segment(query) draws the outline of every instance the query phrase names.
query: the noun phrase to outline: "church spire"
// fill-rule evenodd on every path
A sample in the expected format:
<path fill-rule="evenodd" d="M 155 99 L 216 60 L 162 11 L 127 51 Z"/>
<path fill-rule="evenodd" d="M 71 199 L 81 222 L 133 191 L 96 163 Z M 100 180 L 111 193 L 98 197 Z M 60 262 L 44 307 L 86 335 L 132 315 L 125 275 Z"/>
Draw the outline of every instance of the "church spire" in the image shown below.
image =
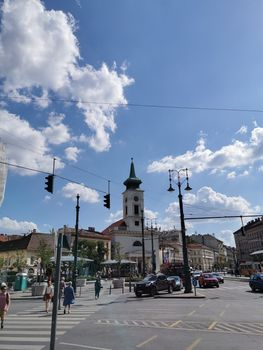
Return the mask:
<path fill-rule="evenodd" d="M 129 178 L 126 179 L 123 184 L 126 186 L 126 189 L 136 189 L 140 187 L 140 184 L 143 182 L 138 178 L 136 177 L 134 164 L 133 162 L 133 158 L 131 158 L 130 173 Z"/>

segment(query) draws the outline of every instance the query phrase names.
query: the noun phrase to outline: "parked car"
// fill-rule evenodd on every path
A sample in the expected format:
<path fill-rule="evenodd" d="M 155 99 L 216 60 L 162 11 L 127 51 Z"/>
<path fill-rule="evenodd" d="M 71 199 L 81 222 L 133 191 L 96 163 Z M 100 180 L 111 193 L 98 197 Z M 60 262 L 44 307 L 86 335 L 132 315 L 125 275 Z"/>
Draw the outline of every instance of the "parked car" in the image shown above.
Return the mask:
<path fill-rule="evenodd" d="M 181 291 L 179 290 L 183 289 L 183 283 L 182 279 L 178 276 L 169 276 L 167 277 L 168 281 L 170 281 L 173 291 Z"/>
<path fill-rule="evenodd" d="M 249 281 L 249 285 L 252 290 L 252 292 L 255 292 L 256 290 L 263 291 L 263 274 L 261 273 L 256 273 L 251 276 Z"/>
<path fill-rule="evenodd" d="M 216 272 L 211 273 L 217 278 L 219 283 L 224 283 L 224 277 L 220 274 Z"/>
<path fill-rule="evenodd" d="M 200 270 L 196 270 L 191 273 L 192 274 L 192 278 L 198 280 L 198 279 L 202 273 L 202 271 Z"/>
<path fill-rule="evenodd" d="M 165 290 L 169 293 L 173 292 L 172 291 L 172 286 L 170 282 L 167 278 L 166 275 L 160 273 L 158 274 L 150 274 L 145 277 L 142 281 L 137 282 L 134 286 L 134 291 L 136 296 L 140 298 L 143 294 L 147 294 L 153 296 L 154 296 L 160 291 L 165 291 Z"/>
<path fill-rule="evenodd" d="M 203 273 L 199 276 L 198 280 L 200 288 L 205 287 L 212 287 L 216 286 L 217 288 L 219 287 L 219 283 L 217 278 L 211 273 Z"/>

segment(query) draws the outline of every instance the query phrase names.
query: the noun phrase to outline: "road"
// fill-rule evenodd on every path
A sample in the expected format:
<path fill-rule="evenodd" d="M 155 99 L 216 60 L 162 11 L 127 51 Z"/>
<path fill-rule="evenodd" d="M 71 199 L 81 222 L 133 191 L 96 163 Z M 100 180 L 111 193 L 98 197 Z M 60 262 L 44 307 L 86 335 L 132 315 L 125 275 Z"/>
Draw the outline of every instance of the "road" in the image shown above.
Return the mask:
<path fill-rule="evenodd" d="M 137 298 L 132 294 L 126 294 L 117 298 L 113 296 L 102 297 L 96 305 L 95 301 L 79 298 L 70 315 L 59 315 L 58 322 L 56 350 L 73 350 L 84 349 L 107 350 L 128 350 L 132 349 L 159 350 L 163 348 L 167 350 L 217 350 L 221 349 L 232 350 L 257 350 L 262 348 L 263 338 L 263 293 L 251 293 L 247 283 L 242 282 L 226 281 L 220 288 L 204 289 L 197 290 L 206 297 L 202 299 L 179 299 L 164 293 L 154 298 L 149 297 Z M 49 350 L 50 322 L 50 316 L 44 313 L 41 301 L 24 304 L 20 301 L 13 302 L 13 314 L 9 315 L 6 327 L 0 334 L 0 349 L 11 350 Z"/>

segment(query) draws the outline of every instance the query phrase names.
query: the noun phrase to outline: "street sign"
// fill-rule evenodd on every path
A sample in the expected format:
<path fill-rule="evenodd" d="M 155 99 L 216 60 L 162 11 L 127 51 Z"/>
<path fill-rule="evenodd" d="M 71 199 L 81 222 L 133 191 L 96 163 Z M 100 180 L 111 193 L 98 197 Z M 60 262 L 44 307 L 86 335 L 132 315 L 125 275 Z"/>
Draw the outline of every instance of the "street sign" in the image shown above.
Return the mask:
<path fill-rule="evenodd" d="M 194 277 L 192 280 L 192 283 L 195 288 L 197 285 L 197 281 Z"/>

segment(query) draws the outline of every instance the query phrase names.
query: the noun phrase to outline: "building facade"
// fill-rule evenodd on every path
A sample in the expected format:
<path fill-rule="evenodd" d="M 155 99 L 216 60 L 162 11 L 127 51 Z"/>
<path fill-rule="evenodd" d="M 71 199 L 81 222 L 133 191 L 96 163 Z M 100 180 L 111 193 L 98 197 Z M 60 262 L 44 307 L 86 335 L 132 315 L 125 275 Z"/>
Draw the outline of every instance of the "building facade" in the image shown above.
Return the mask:
<path fill-rule="evenodd" d="M 212 271 L 215 263 L 214 258 L 214 250 L 202 244 L 196 243 L 191 243 L 187 245 L 188 251 L 188 257 L 190 266 L 195 270 L 210 271 Z"/>
<path fill-rule="evenodd" d="M 234 232 L 234 236 L 236 247 L 236 253 L 238 264 L 253 260 L 253 256 L 250 255 L 258 251 L 263 250 L 263 217 L 255 219 L 249 222 L 243 227 Z"/>

